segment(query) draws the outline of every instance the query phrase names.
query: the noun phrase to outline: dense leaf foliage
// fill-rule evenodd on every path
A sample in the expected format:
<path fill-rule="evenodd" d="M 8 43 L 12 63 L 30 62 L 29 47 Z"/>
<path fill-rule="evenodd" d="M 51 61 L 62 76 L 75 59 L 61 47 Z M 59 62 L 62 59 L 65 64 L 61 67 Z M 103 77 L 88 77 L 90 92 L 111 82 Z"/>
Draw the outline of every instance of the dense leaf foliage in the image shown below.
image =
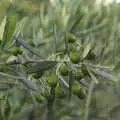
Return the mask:
<path fill-rule="evenodd" d="M 89 3 L 87 0 L 81 1 L 76 0 L 70 1 L 66 0 L 56 1 L 52 0 L 48 1 L 47 0 L 39 2 L 40 1 L 22 1 L 21 4 L 24 3 L 25 7 L 23 8 L 20 4 L 18 8 L 17 0 L 16 1 L 8 2 L 1 1 L 0 5 L 7 5 L 0 9 L 3 10 L 0 16 L 3 16 L 0 27 L 0 92 L 1 90 L 0 99 L 0 120 L 40 120 L 44 119 L 51 120 L 77 120 L 82 119 L 86 120 L 91 119 L 97 120 L 104 119 L 119 120 L 118 113 L 120 111 L 119 98 L 119 85 L 120 71 L 119 67 L 120 62 L 119 60 L 120 56 L 119 52 L 120 48 L 119 14 L 119 4 L 112 4 L 106 7 L 103 5 L 95 7 L 93 0 Z M 37 7 L 39 3 L 41 7 Z M 31 4 L 33 8 L 29 8 Z"/>

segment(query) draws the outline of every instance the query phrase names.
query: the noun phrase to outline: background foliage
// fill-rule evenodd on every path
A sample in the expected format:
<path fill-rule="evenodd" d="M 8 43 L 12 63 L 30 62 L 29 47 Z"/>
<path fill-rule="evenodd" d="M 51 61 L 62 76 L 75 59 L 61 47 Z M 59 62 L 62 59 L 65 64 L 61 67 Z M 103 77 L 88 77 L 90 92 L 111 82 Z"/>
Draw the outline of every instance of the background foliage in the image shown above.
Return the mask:
<path fill-rule="evenodd" d="M 120 17 L 119 13 L 120 5 L 115 3 L 106 7 L 103 5 L 95 7 L 94 0 L 75 0 L 71 1 L 67 0 L 40 0 L 20 0 L 14 0 L 11 2 L 7 0 L 0 0 L 0 19 L 1 23 L 0 30 L 0 98 L 0 120 L 50 120 L 97 120 L 119 120 L 120 116 L 120 105 L 119 101 L 120 97 L 119 87 L 120 57 L 119 50 L 120 52 L 120 36 L 119 23 Z M 82 89 L 85 90 L 85 94 L 84 99 L 82 99 L 73 93 L 72 88 L 74 87 L 73 82 L 75 81 L 72 75 L 74 69 L 78 71 L 83 70 L 87 71 L 87 75 L 84 73 L 82 77 L 78 81 L 81 86 L 82 83 Z M 60 84 L 60 91 L 63 96 L 55 97 L 54 89 L 48 84 L 52 81 L 46 81 L 48 75 L 52 80 L 57 77 L 51 74 L 56 73 L 59 78 L 59 83 L 57 80 L 57 88 Z M 76 62 L 71 61 L 69 53 L 71 48 L 80 53 L 80 62 L 73 64 Z M 60 76 L 59 67 L 65 62 L 70 73 L 66 76 Z M 70 37 L 75 39 L 75 43 L 68 43 L 69 34 Z"/>

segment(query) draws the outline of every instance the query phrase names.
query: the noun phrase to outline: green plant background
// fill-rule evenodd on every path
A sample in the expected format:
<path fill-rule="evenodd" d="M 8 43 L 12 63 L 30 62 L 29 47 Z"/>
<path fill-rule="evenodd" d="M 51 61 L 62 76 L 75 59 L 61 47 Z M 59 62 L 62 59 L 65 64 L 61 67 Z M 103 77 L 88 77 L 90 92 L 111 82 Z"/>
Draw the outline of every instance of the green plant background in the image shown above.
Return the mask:
<path fill-rule="evenodd" d="M 119 120 L 120 116 L 120 92 L 119 88 L 120 88 L 119 82 L 120 74 L 120 55 L 119 53 L 120 49 L 120 22 L 119 24 L 120 17 L 119 13 L 120 5 L 114 3 L 106 7 L 103 5 L 95 7 L 94 0 L 50 0 L 13 0 L 12 2 L 9 0 L 0 0 L 0 24 L 1 22 L 0 31 L 0 120 L 69 120 Z M 81 100 L 76 95 L 69 96 L 71 93 L 71 89 L 67 90 L 62 86 L 62 91 L 66 93 L 64 98 L 55 99 L 54 103 L 45 99 L 40 101 L 34 98 L 38 87 L 40 92 L 50 88 L 46 82 L 41 76 L 48 67 L 54 66 L 55 63 L 52 61 L 56 60 L 60 62 L 65 61 L 69 61 L 68 56 L 63 57 L 56 57 L 56 54 L 62 51 L 68 51 L 68 43 L 66 43 L 65 38 L 69 33 L 74 35 L 76 37 L 77 41 L 74 47 L 79 50 L 79 48 L 82 44 L 84 52 L 79 55 L 84 58 L 83 60 L 85 65 L 93 70 L 97 74 L 95 75 L 91 73 L 91 78 L 84 76 L 83 80 L 87 88 L 87 94 L 85 98 Z M 19 61 L 23 63 L 31 60 L 39 63 L 39 60 L 43 60 L 44 63 L 36 64 L 34 62 L 27 66 L 28 67 L 27 71 L 21 64 L 16 64 L 16 61 Z M 12 56 L 11 52 L 13 47 L 18 47 L 23 49 L 23 53 L 16 56 Z M 87 55 L 90 50 L 92 50 L 96 56 L 94 60 L 86 60 Z M 34 70 L 38 73 L 40 78 L 34 79 L 31 80 L 32 75 L 26 74 L 26 71 L 31 74 Z M 57 68 L 53 68 L 49 71 L 55 73 Z M 67 78 L 62 77 L 63 81 L 67 82 Z M 92 48 L 88 48 L 91 44 Z M 49 60 L 51 61 L 44 61 Z M 65 86 L 64 84 L 61 85 Z"/>

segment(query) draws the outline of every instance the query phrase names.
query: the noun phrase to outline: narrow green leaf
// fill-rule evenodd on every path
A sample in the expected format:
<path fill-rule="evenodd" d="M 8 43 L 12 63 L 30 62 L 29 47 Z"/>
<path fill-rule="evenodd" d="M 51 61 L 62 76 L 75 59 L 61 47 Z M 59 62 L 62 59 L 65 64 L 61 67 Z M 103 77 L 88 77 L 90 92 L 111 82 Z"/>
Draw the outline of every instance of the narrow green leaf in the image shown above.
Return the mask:
<path fill-rule="evenodd" d="M 103 22 L 91 28 L 87 29 L 84 30 L 76 34 L 79 35 L 86 35 L 87 33 L 87 35 L 91 33 L 99 30 L 103 28 L 107 25 L 108 21 L 108 19 L 105 19 L 102 21 Z"/>
<path fill-rule="evenodd" d="M 56 26 L 57 25 L 53 24 L 53 29 L 54 41 L 54 51 L 56 54 L 57 50 L 57 35 L 56 30 Z"/>
<path fill-rule="evenodd" d="M 66 52 L 68 55 L 69 57 L 69 51 L 68 42 L 67 35 L 69 34 L 65 33 L 65 48 Z"/>
<path fill-rule="evenodd" d="M 24 17 L 19 23 L 18 21 L 15 31 L 14 36 L 18 37 L 23 30 L 25 26 L 28 21 L 28 17 Z"/>
<path fill-rule="evenodd" d="M 73 33 L 73 32 L 82 19 L 84 15 L 83 14 L 79 15 L 79 16 L 75 22 L 74 22 L 69 31 L 72 33 Z"/>
<path fill-rule="evenodd" d="M 56 61 L 41 61 L 39 62 L 38 62 L 35 64 L 29 67 L 28 68 L 27 73 L 29 74 L 34 73 L 43 72 L 50 69 L 54 67 L 57 63 Z"/>
<path fill-rule="evenodd" d="M 13 39 L 13 35 L 15 31 L 16 27 L 16 16 L 8 16 L 6 19 L 6 23 L 3 36 L 3 40 L 1 45 L 2 49 L 7 49 L 11 44 Z"/>
<path fill-rule="evenodd" d="M 111 74 L 101 70 L 97 69 L 92 69 L 92 70 L 95 74 L 100 76 L 106 79 L 111 80 L 115 82 L 117 82 L 119 80 L 118 77 L 115 76 Z"/>
<path fill-rule="evenodd" d="M 40 57 L 41 57 L 38 51 L 30 45 L 28 44 L 23 40 L 22 41 L 22 36 L 20 36 L 16 38 L 16 41 L 20 43 L 23 47 L 32 53 Z"/>
<path fill-rule="evenodd" d="M 82 56 L 83 59 L 88 55 L 91 49 L 91 42 L 89 42 L 84 48 L 84 50 Z"/>
<path fill-rule="evenodd" d="M 16 79 L 20 81 L 22 83 L 29 89 L 30 89 L 34 91 L 38 91 L 38 89 L 37 89 L 35 84 L 31 81 L 26 79 L 25 77 L 15 76 L 5 73 L 0 72 L 0 76 L 8 77 L 9 78 Z"/>
<path fill-rule="evenodd" d="M 68 88 L 69 88 L 69 85 L 66 81 L 62 76 L 59 76 L 60 81 Z"/>
<path fill-rule="evenodd" d="M 99 82 L 95 75 L 91 72 L 93 71 L 89 71 L 91 70 L 87 67 L 88 72 L 92 79 L 97 85 Z"/>
<path fill-rule="evenodd" d="M 0 26 L 0 40 L 4 39 L 3 38 L 4 30 L 5 30 L 6 20 L 6 16 L 5 16 Z"/>

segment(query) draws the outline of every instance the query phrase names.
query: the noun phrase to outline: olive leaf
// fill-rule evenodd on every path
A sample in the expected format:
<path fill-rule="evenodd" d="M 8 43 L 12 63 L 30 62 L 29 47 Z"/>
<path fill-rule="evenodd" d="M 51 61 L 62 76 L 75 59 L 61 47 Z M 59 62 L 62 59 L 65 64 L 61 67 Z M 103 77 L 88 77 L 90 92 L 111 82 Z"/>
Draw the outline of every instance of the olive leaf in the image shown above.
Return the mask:
<path fill-rule="evenodd" d="M 32 53 L 40 57 L 41 57 L 39 53 L 39 51 L 38 51 L 30 45 L 28 44 L 24 41 L 22 36 L 18 36 L 16 39 L 16 41 L 20 44 L 26 49 Z"/>
<path fill-rule="evenodd" d="M 4 30 L 5 30 L 6 20 L 6 16 L 5 16 L 0 26 L 0 40 L 4 39 L 3 38 Z"/>
<path fill-rule="evenodd" d="M 16 22 L 17 24 L 16 17 L 17 16 L 9 16 L 5 17 L 4 23 L 5 21 L 4 25 L 5 24 L 4 32 L 3 33 L 3 37 L 1 45 L 2 50 L 4 50 L 8 48 L 9 48 L 9 47 L 13 41 L 13 35 L 15 31 L 16 27 Z"/>
<path fill-rule="evenodd" d="M 69 87 L 69 85 L 66 81 L 62 76 L 59 76 L 59 78 L 62 84 L 63 83 L 68 89 Z"/>
<path fill-rule="evenodd" d="M 57 25 L 53 24 L 53 29 L 54 41 L 54 50 L 56 54 L 57 50 L 57 32 L 56 34 L 57 30 L 56 32 L 56 26 Z"/>
<path fill-rule="evenodd" d="M 69 31 L 72 33 L 73 33 L 73 32 L 82 19 L 84 15 L 82 14 L 80 15 L 79 15 L 78 19 L 74 22 Z"/>
<path fill-rule="evenodd" d="M 18 37 L 23 30 L 25 26 L 28 21 L 28 17 L 24 17 L 21 21 L 17 23 L 16 28 L 14 34 L 15 37 Z"/>
<path fill-rule="evenodd" d="M 86 67 L 88 72 L 92 79 L 97 85 L 99 82 L 95 75 L 94 75 L 89 67 Z"/>
<path fill-rule="evenodd" d="M 109 80 L 111 80 L 115 82 L 117 82 L 119 80 L 118 77 L 115 76 L 110 73 L 106 72 L 102 70 L 97 69 L 93 69 L 91 68 L 92 71 L 97 75 Z"/>
<path fill-rule="evenodd" d="M 27 71 L 28 74 L 35 73 L 43 72 L 50 69 L 54 67 L 57 63 L 58 62 L 54 61 L 44 60 L 46 61 L 42 61 L 38 62 L 35 64 L 29 67 L 29 65 Z"/>
<path fill-rule="evenodd" d="M 89 34 L 93 32 L 99 31 L 99 30 L 104 28 L 107 24 L 108 23 L 108 19 L 105 19 L 102 21 L 103 22 L 91 28 L 85 29 L 83 31 L 75 33 L 78 35 L 85 35 Z"/>
<path fill-rule="evenodd" d="M 25 77 L 15 76 L 5 73 L 0 72 L 0 75 L 6 77 L 19 80 L 19 82 L 23 83 L 27 88 L 33 90 L 34 91 L 38 91 L 38 90 L 35 84 L 31 81 L 26 79 Z"/>
<path fill-rule="evenodd" d="M 91 42 L 90 42 L 86 45 L 85 45 L 82 56 L 83 59 L 88 55 L 91 49 Z"/>
<path fill-rule="evenodd" d="M 66 31 L 65 36 L 65 48 L 66 52 L 68 55 L 69 57 L 69 51 L 68 42 L 67 35 L 68 35 Z"/>

